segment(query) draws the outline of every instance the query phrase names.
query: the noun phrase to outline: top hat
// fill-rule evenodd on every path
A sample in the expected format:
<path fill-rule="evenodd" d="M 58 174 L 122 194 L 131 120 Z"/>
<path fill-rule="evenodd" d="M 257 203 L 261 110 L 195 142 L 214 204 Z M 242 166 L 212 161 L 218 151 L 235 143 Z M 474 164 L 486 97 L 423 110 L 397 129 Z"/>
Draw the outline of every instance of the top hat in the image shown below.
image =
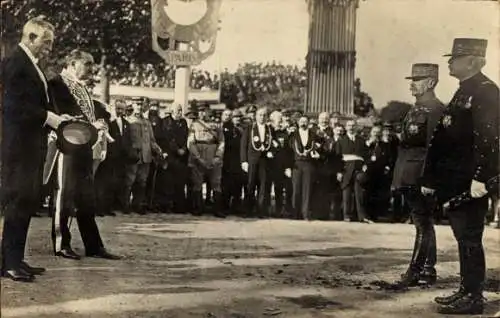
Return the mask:
<path fill-rule="evenodd" d="M 94 126 L 87 122 L 79 120 L 69 120 L 61 123 L 58 127 L 56 131 L 57 137 L 57 146 L 60 151 L 65 154 L 71 154 L 86 148 L 89 149 L 94 145 L 97 140 L 98 136 L 97 130 Z"/>
<path fill-rule="evenodd" d="M 417 63 L 412 65 L 411 76 L 405 77 L 407 79 L 418 79 L 429 78 L 429 77 L 438 79 L 439 73 L 439 67 L 437 64 L 425 63 Z"/>
<path fill-rule="evenodd" d="M 486 50 L 488 41 L 486 39 L 464 38 L 455 38 L 453 42 L 453 46 L 451 54 L 446 54 L 443 56 L 465 56 L 469 55 L 482 57 L 486 57 Z"/>

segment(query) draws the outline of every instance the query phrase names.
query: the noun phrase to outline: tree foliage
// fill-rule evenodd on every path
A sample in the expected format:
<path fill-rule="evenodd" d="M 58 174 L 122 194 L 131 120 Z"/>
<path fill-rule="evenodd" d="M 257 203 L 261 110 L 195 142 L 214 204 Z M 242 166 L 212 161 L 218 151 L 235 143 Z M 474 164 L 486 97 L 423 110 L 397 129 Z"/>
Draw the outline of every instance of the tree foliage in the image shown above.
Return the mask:
<path fill-rule="evenodd" d="M 54 58 L 58 59 L 72 49 L 77 48 L 90 51 L 98 60 L 102 54 L 106 55 L 108 63 L 115 66 L 128 66 L 130 60 L 140 59 L 145 62 L 156 62 L 161 60 L 151 49 L 150 0 L 12 0 L 10 1 L 2 1 L 2 40 L 12 45 L 18 41 L 22 26 L 28 19 L 40 15 L 46 16 L 48 21 L 52 22 L 56 29 L 56 40 L 54 50 Z"/>

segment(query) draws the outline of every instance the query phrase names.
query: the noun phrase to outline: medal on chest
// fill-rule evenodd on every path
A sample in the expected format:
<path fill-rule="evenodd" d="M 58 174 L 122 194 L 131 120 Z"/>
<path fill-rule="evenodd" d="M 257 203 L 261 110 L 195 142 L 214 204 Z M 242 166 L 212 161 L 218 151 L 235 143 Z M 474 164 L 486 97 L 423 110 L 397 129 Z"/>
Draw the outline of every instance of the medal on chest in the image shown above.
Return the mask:
<path fill-rule="evenodd" d="M 415 135 L 416 134 L 419 132 L 419 128 L 418 125 L 412 123 L 412 124 L 409 125 L 408 130 L 409 134 Z"/>
<path fill-rule="evenodd" d="M 450 127 L 452 124 L 452 119 L 451 115 L 445 115 L 442 120 L 442 125 L 446 128 Z"/>

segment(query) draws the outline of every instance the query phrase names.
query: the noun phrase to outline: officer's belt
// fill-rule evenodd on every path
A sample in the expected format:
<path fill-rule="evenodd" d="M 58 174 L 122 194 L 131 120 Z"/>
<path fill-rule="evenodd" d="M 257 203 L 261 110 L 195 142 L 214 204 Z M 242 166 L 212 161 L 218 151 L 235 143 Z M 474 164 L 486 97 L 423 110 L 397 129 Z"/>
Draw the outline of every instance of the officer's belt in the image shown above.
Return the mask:
<path fill-rule="evenodd" d="M 365 160 L 361 157 L 357 155 L 351 154 L 343 154 L 342 157 L 343 161 L 363 161 Z"/>

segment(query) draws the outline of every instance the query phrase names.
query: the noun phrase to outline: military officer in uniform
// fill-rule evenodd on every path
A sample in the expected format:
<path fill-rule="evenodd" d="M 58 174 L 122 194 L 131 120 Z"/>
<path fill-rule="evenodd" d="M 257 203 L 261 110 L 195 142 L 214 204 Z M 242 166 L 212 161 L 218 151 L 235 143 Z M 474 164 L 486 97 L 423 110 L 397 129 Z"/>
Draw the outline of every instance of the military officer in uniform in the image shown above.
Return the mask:
<path fill-rule="evenodd" d="M 440 203 L 444 203 L 465 192 L 469 199 L 448 209 L 448 216 L 453 233 L 458 243 L 459 253 L 461 283 L 458 291 L 447 297 L 438 297 L 434 300 L 440 305 L 438 312 L 445 314 L 482 314 L 484 305 L 483 294 L 485 275 L 485 257 L 482 242 L 484 227 L 484 220 L 488 207 L 488 181 L 499 173 L 499 87 L 481 72 L 485 64 L 487 40 L 466 38 L 458 38 L 454 40 L 452 52 L 448 61 L 450 74 L 459 80 L 459 87 L 445 111 L 434 132 L 425 163 L 422 193 L 431 193 L 435 191 Z"/>
<path fill-rule="evenodd" d="M 224 135 L 220 126 L 214 123 L 208 122 L 203 119 L 198 117 L 193 119 L 190 125 L 187 142 L 188 148 L 190 154 L 188 164 L 191 169 L 193 204 L 193 213 L 198 215 L 203 213 L 202 185 L 206 177 L 209 184 L 209 188 L 214 192 L 214 215 L 224 217 L 221 187 L 221 179 L 225 142 Z"/>
<path fill-rule="evenodd" d="M 436 260 L 436 241 L 433 222 L 433 213 L 434 209 L 432 197 L 423 195 L 420 191 L 419 183 L 421 179 L 426 152 L 434 129 L 440 119 L 444 109 L 443 104 L 437 99 L 434 90 L 438 82 L 438 64 L 419 63 L 413 65 L 411 75 L 407 79 L 411 80 L 410 89 L 412 94 L 416 99 L 415 106 L 409 110 L 402 124 L 401 141 L 393 177 L 392 188 L 400 190 L 409 206 L 411 215 L 416 228 L 416 233 L 412 259 L 408 269 L 399 282 L 402 287 L 417 285 L 420 279 L 430 283 L 435 283 L 436 273 L 434 267 Z"/>

